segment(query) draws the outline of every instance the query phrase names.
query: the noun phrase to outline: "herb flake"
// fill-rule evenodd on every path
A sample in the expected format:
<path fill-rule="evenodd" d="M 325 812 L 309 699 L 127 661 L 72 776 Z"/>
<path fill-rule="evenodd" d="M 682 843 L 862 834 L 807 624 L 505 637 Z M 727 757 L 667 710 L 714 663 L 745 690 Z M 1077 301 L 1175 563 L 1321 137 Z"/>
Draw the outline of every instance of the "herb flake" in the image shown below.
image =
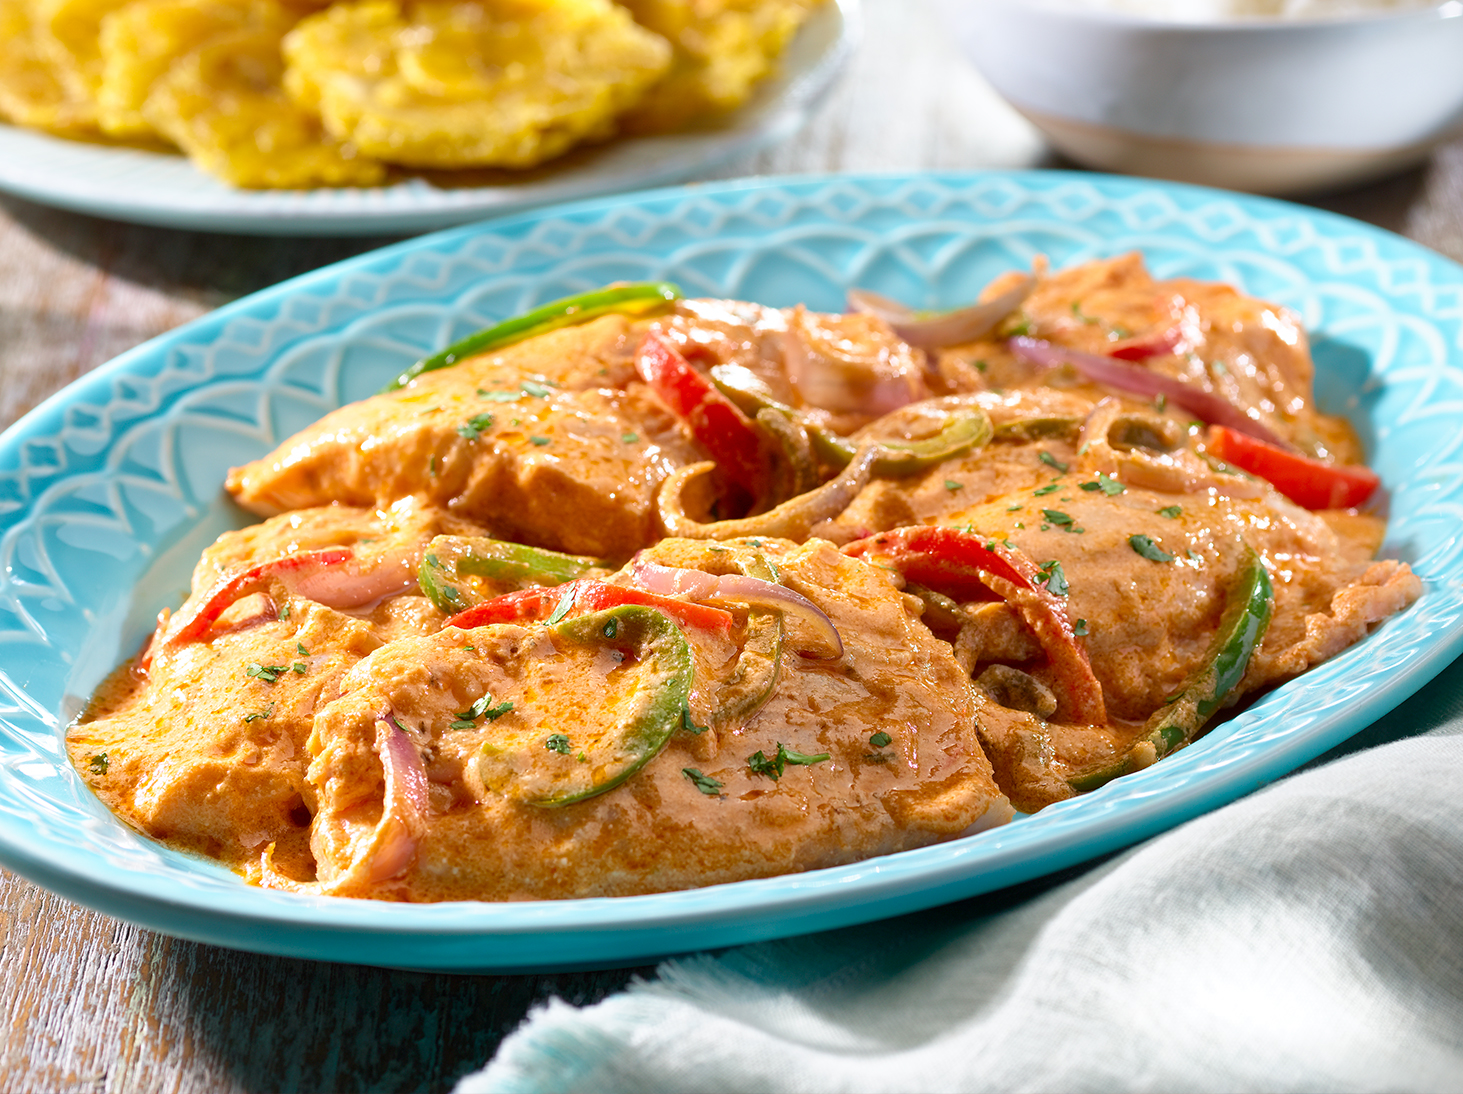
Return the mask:
<path fill-rule="evenodd" d="M 557 624 L 565 618 L 573 605 L 576 593 L 572 589 L 563 594 L 553 612 L 546 622 L 551 626 Z"/>
<path fill-rule="evenodd" d="M 92 774 L 99 775 L 103 775 L 107 773 L 109 765 L 108 753 L 104 752 L 90 757 L 88 763 L 88 767 Z"/>
<path fill-rule="evenodd" d="M 1038 568 L 1038 572 L 1047 590 L 1057 596 L 1064 597 L 1069 594 L 1069 583 L 1065 576 L 1063 568 L 1059 560 L 1053 559 L 1041 564 Z"/>
<path fill-rule="evenodd" d="M 1038 457 L 1041 462 L 1063 473 L 1068 471 L 1069 465 L 1059 460 L 1049 452 L 1045 450 L 1041 450 L 1038 454 Z"/>
<path fill-rule="evenodd" d="M 1129 543 L 1133 550 L 1142 557 L 1151 561 L 1163 563 L 1172 561 L 1175 556 L 1163 551 L 1149 536 L 1140 534 L 1129 535 Z"/>
<path fill-rule="evenodd" d="M 570 755 L 573 750 L 569 739 L 565 734 L 556 733 L 548 736 L 545 742 L 545 749 L 564 755 Z"/>
<path fill-rule="evenodd" d="M 718 796 L 724 784 L 715 779 L 703 774 L 700 770 L 692 768 L 685 768 L 682 772 L 701 793 L 710 796 Z"/>
<path fill-rule="evenodd" d="M 831 758 L 829 753 L 805 754 L 786 749 L 783 743 L 778 742 L 774 756 L 769 758 L 760 749 L 746 760 L 752 774 L 768 777 L 776 781 L 782 776 L 787 765 L 807 766 L 827 761 Z"/>
<path fill-rule="evenodd" d="M 1110 497 L 1117 496 L 1125 492 L 1125 486 L 1114 478 L 1110 477 L 1100 471 L 1095 481 L 1079 483 L 1080 488 L 1085 491 L 1092 492 L 1100 491 L 1106 496 Z"/>
<path fill-rule="evenodd" d="M 892 742 L 892 738 L 887 732 L 879 731 L 870 736 L 869 741 L 870 745 L 876 748 L 882 748 L 887 746 Z"/>
<path fill-rule="evenodd" d="M 552 442 L 550 438 L 538 435 L 530 435 L 529 440 L 533 445 L 541 447 L 549 445 Z"/>
<path fill-rule="evenodd" d="M 495 705 L 490 694 L 484 694 L 465 710 L 455 715 L 456 720 L 449 724 L 451 729 L 474 729 L 476 720 L 482 718 L 493 721 L 511 711 L 514 705 L 511 701 L 504 701 Z"/>
<path fill-rule="evenodd" d="M 1078 618 L 1073 627 L 1073 634 L 1078 637 L 1088 636 L 1089 632 L 1087 620 L 1083 618 Z"/>
<path fill-rule="evenodd" d="M 698 725 L 695 723 L 688 704 L 683 702 L 681 714 L 681 721 L 680 728 L 695 735 L 699 735 L 705 733 L 709 727 Z"/>
<path fill-rule="evenodd" d="M 475 441 L 483 431 L 490 429 L 496 420 L 491 413 L 483 412 L 472 417 L 465 423 L 456 429 L 459 435 L 470 441 Z"/>
<path fill-rule="evenodd" d="M 257 663 L 251 663 L 246 666 L 246 676 L 258 679 L 266 683 L 275 683 L 280 676 L 291 670 L 288 665 L 264 665 Z"/>
<path fill-rule="evenodd" d="M 1160 509 L 1156 511 L 1158 515 L 1171 519 L 1177 519 L 1182 513 L 1182 508 L 1178 505 L 1172 505 Z"/>

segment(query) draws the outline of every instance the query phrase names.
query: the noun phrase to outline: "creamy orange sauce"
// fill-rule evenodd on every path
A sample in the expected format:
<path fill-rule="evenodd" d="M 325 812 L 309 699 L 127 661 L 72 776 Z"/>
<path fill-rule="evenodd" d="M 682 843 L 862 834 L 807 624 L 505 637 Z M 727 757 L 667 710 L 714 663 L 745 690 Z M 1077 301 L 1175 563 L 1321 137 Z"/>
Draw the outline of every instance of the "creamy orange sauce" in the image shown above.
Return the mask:
<path fill-rule="evenodd" d="M 164 618 L 148 651 L 105 683 L 68 738 L 74 765 L 119 817 L 149 835 L 223 860 L 255 883 L 390 900 L 531 899 L 654 892 L 806 870 L 954 838 L 1065 798 L 1103 765 L 1152 762 L 1149 721 L 1208 670 L 1229 599 L 1256 557 L 1273 585 L 1271 620 L 1226 708 L 1335 655 L 1421 591 L 1405 564 L 1372 560 L 1385 526 L 1365 511 L 1306 511 L 1262 480 L 1216 463 L 1192 414 L 1089 382 L 1068 367 L 1034 371 L 1005 341 L 1016 330 L 1092 354 L 1154 344 L 1142 367 L 1214 393 L 1314 460 L 1357 463 L 1361 449 L 1347 423 L 1315 409 L 1306 336 L 1292 314 L 1226 286 L 1152 279 L 1134 255 L 1040 276 L 1019 309 L 978 341 L 929 351 L 908 346 L 880 320 L 691 300 L 654 319 L 600 318 L 420 377 L 402 390 L 339 409 L 227 480 L 236 499 L 269 519 L 221 538 L 197 564 L 188 601 Z M 875 471 L 814 522 L 805 543 L 764 536 L 665 541 L 668 476 L 708 457 L 705 439 L 638 374 L 635 353 L 646 329 L 679 348 L 694 370 L 775 405 L 782 427 L 758 426 L 780 483 L 839 474 L 811 441 L 819 429 L 850 444 L 931 442 L 957 414 L 989 419 L 991 437 L 914 470 Z M 748 560 L 807 607 L 685 592 L 672 595 L 707 610 L 640 650 L 565 628 L 551 592 L 535 615 L 447 625 L 467 601 L 434 604 L 415 578 L 435 535 L 503 540 L 586 556 L 611 591 L 642 588 L 636 558 L 721 579 Z M 996 578 L 946 597 L 850 543 L 921 525 L 959 529 L 1043 568 L 1037 589 Z M 532 581 L 477 576 L 451 595 L 533 594 Z M 1082 721 L 1071 675 L 1089 671 L 1105 713 Z M 1052 602 L 1080 660 L 1053 652 Z M 767 495 L 746 515 L 809 501 Z"/>

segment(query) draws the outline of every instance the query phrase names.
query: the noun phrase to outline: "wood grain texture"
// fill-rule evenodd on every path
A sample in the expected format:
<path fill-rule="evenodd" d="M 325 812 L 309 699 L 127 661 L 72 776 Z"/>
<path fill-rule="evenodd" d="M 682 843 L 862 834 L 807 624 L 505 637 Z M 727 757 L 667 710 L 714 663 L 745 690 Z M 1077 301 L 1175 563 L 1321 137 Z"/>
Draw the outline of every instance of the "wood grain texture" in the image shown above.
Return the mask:
<path fill-rule="evenodd" d="M 171 939 L 91 912 L 12 876 L 0 874 L 0 1015 L 7 1031 L 0 1054 L 2 1090 L 138 1092 L 444 1090 L 484 1061 L 533 1004 L 554 995 L 584 1004 L 622 987 L 637 970 L 500 977 L 409 973 L 263 957 Z M 385 239 L 312 240 L 235 237 L 122 225 L 0 197 L 0 426 L 9 423 L 59 388 L 126 349 L 241 295 L 389 242 Z M 1025 122 L 1004 106 L 955 50 L 919 0 L 866 0 L 867 37 L 854 63 L 804 132 L 783 146 L 721 167 L 713 177 L 850 170 L 1062 166 Z M 1458 140 L 1416 170 L 1371 186 L 1317 198 L 1312 204 L 1384 226 L 1463 262 L 1463 140 Z"/>

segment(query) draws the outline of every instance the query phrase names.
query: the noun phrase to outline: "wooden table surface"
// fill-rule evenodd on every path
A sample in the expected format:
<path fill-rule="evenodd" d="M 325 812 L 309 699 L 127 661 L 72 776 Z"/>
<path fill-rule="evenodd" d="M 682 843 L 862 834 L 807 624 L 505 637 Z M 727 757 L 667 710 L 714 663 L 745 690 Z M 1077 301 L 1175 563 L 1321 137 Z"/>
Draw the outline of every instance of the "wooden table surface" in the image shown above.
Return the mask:
<path fill-rule="evenodd" d="M 259 956 L 169 938 L 86 910 L 6 873 L 0 875 L 0 1013 L 5 1031 L 0 1063 L 3 1090 L 187 1091 L 443 1090 L 481 1064 L 534 1003 L 554 994 L 574 1002 L 594 1001 L 650 969 L 521 976 L 462 976 L 398 972 Z M 286 278 L 379 246 L 389 239 L 268 239 L 165 230 L 114 223 L 0 197 L 0 427 L 9 423 L 58 389 L 122 351 L 228 301 Z M 855 60 L 806 129 L 785 146 L 726 165 L 713 176 L 854 170 L 1067 165 L 1049 154 L 1034 131 L 1005 107 L 950 45 L 920 0 L 865 0 L 866 34 Z M 1373 222 L 1463 262 L 1463 139 L 1412 171 L 1379 183 L 1314 199 L 1310 204 Z"/>

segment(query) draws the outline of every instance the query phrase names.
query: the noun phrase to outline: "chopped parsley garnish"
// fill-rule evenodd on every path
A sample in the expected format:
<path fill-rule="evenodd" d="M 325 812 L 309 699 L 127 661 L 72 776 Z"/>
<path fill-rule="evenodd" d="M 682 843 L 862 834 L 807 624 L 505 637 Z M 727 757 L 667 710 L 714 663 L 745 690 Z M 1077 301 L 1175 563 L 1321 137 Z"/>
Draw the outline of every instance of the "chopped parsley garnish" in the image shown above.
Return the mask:
<path fill-rule="evenodd" d="M 550 389 L 543 384 L 532 381 L 526 380 L 521 382 L 520 386 L 522 391 L 531 396 L 541 398 L 546 398 L 552 393 Z"/>
<path fill-rule="evenodd" d="M 1033 496 L 1044 496 L 1055 492 L 1061 489 L 1061 484 L 1057 482 L 1053 482 L 1045 486 L 1037 489 L 1033 491 Z"/>
<path fill-rule="evenodd" d="M 465 423 L 457 428 L 458 434 L 470 441 L 476 440 L 482 432 L 492 427 L 496 418 L 490 413 L 483 412 L 474 416 Z"/>
<path fill-rule="evenodd" d="M 549 445 L 552 442 L 550 438 L 538 435 L 531 435 L 529 438 L 530 442 L 536 446 L 540 446 L 540 447 Z"/>
<path fill-rule="evenodd" d="M 782 776 L 786 765 L 807 766 L 830 760 L 829 752 L 810 755 L 789 750 L 779 741 L 774 757 L 769 758 L 760 749 L 746 760 L 752 774 L 769 777 L 775 781 Z"/>
<path fill-rule="evenodd" d="M 1069 592 L 1069 585 L 1060 562 L 1054 559 L 1041 564 L 1038 568 L 1039 574 L 1048 590 L 1055 595 L 1066 597 Z"/>
<path fill-rule="evenodd" d="M 467 729 L 474 728 L 475 721 L 480 718 L 485 718 L 492 722 L 513 709 L 513 702 L 507 701 L 494 705 L 490 694 L 485 694 L 477 700 L 466 710 L 456 714 L 456 720 L 449 724 L 451 729 Z"/>
<path fill-rule="evenodd" d="M 1175 519 L 1182 514 L 1182 508 L 1178 505 L 1173 505 L 1157 510 L 1158 515 L 1171 519 Z"/>
<path fill-rule="evenodd" d="M 302 643 L 297 641 L 297 651 L 300 656 L 305 657 L 310 656 L 309 651 Z"/>
<path fill-rule="evenodd" d="M 1165 394 L 1160 393 L 1154 400 L 1153 404 L 1157 412 L 1162 413 L 1166 408 L 1167 402 L 1167 398 Z"/>
<path fill-rule="evenodd" d="M 436 477 L 438 472 L 437 468 L 438 462 L 438 458 L 434 453 L 429 459 L 429 473 L 432 477 Z"/>
<path fill-rule="evenodd" d="M 1082 443 L 1084 444 L 1079 448 L 1078 453 L 1079 456 L 1084 456 L 1089 452 L 1091 441 Z"/>
<path fill-rule="evenodd" d="M 1161 550 L 1149 536 L 1140 534 L 1134 534 L 1129 537 L 1129 544 L 1135 552 L 1146 559 L 1156 562 L 1170 562 L 1176 557 Z"/>
<path fill-rule="evenodd" d="M 547 621 L 548 625 L 556 625 L 564 619 L 572 607 L 575 599 L 575 593 L 572 589 L 565 592 Z"/>
<path fill-rule="evenodd" d="M 1027 336 L 1031 334 L 1032 327 L 1030 318 L 1023 315 L 1019 321 L 1006 329 L 1005 333 L 1007 337 Z"/>
<path fill-rule="evenodd" d="M 1081 302 L 1074 300 L 1071 305 L 1072 314 L 1084 324 L 1089 325 L 1093 325 L 1099 322 L 1097 318 L 1084 314 L 1082 309 Z"/>
<path fill-rule="evenodd" d="M 307 673 L 308 667 L 302 662 L 296 660 L 290 667 L 293 672 L 302 675 Z"/>
<path fill-rule="evenodd" d="M 289 603 L 287 602 L 280 606 L 278 613 L 278 618 L 281 620 L 286 620 L 290 618 L 291 611 Z"/>
<path fill-rule="evenodd" d="M 688 704 L 683 703 L 681 714 L 681 728 L 686 731 L 698 735 L 706 732 L 709 727 L 697 725 L 692 716 Z"/>
<path fill-rule="evenodd" d="M 1024 507 L 1020 504 L 1014 504 L 1007 507 L 1006 512 L 1014 512 L 1021 511 Z"/>
<path fill-rule="evenodd" d="M 569 755 L 573 752 L 569 738 L 565 735 L 557 733 L 549 735 L 545 742 L 545 749 L 565 755 Z"/>
<path fill-rule="evenodd" d="M 705 775 L 699 769 L 687 768 L 682 772 L 701 793 L 710 796 L 718 796 L 724 784 L 717 780 Z"/>
<path fill-rule="evenodd" d="M 106 775 L 109 765 L 108 753 L 104 752 L 90 757 L 88 764 L 91 773 L 98 775 Z"/>
<path fill-rule="evenodd" d="M 1100 491 L 1106 496 L 1110 497 L 1119 495 L 1125 492 L 1125 485 L 1099 471 L 1096 481 L 1079 483 L 1080 488 L 1085 491 L 1092 492 Z"/>
<path fill-rule="evenodd" d="M 623 432 L 621 439 L 624 444 L 633 444 L 638 442 L 639 438 L 638 434 L 631 431 Z"/>
<path fill-rule="evenodd" d="M 978 359 L 973 362 L 973 365 L 976 370 L 981 373 L 985 373 L 988 369 L 988 363 L 982 359 Z"/>
<path fill-rule="evenodd" d="M 604 637 L 611 639 L 616 637 L 618 630 L 618 619 L 612 617 L 607 620 L 602 630 Z"/>
<path fill-rule="evenodd" d="M 489 391 L 482 389 L 478 389 L 477 394 L 481 397 L 493 402 L 506 403 L 516 401 L 521 398 L 523 393 L 518 391 Z"/>
<path fill-rule="evenodd" d="M 272 717 L 275 710 L 276 703 L 272 702 L 262 710 L 252 712 L 243 716 L 243 721 L 247 724 L 259 720 L 266 720 Z"/>
<path fill-rule="evenodd" d="M 1042 463 L 1052 467 L 1063 473 L 1067 472 L 1069 465 L 1056 459 L 1052 454 L 1045 450 L 1038 452 L 1038 457 Z"/>
<path fill-rule="evenodd" d="M 289 666 L 281 665 L 264 665 L 257 663 L 251 663 L 246 666 L 246 676 L 259 679 L 264 682 L 272 684 L 278 680 L 280 676 L 289 671 Z"/>
<path fill-rule="evenodd" d="M 952 480 L 947 479 L 944 483 L 944 486 L 947 491 L 954 492 L 963 488 L 963 484 Z"/>
<path fill-rule="evenodd" d="M 1087 636 L 1089 632 L 1087 620 L 1083 618 L 1079 618 L 1075 623 L 1073 629 L 1073 635 L 1080 637 Z"/>
<path fill-rule="evenodd" d="M 1202 556 L 1191 548 L 1189 548 L 1186 553 L 1188 558 L 1192 561 L 1197 562 L 1202 562 L 1203 560 Z"/>
<path fill-rule="evenodd" d="M 1046 519 L 1055 525 L 1067 527 L 1074 525 L 1073 518 L 1068 514 L 1062 511 L 1050 509 L 1043 509 L 1042 512 Z"/>
<path fill-rule="evenodd" d="M 892 742 L 892 738 L 887 732 L 879 731 L 870 736 L 869 741 L 870 745 L 876 748 L 884 748 Z"/>

